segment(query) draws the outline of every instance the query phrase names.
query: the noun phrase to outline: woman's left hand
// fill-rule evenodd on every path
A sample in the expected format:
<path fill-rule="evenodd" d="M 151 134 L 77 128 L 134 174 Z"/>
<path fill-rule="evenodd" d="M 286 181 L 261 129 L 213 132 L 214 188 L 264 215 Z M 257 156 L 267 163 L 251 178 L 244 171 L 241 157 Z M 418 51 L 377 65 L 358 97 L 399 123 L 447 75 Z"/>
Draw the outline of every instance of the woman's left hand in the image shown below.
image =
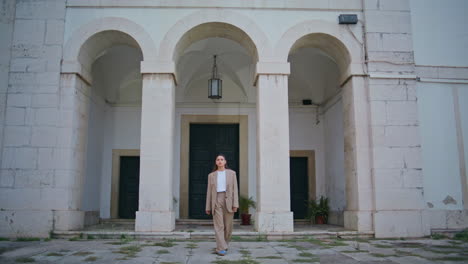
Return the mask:
<path fill-rule="evenodd" d="M 237 212 L 238 207 L 237 209 L 237 207 L 234 207 L 232 208 L 233 212 Z"/>

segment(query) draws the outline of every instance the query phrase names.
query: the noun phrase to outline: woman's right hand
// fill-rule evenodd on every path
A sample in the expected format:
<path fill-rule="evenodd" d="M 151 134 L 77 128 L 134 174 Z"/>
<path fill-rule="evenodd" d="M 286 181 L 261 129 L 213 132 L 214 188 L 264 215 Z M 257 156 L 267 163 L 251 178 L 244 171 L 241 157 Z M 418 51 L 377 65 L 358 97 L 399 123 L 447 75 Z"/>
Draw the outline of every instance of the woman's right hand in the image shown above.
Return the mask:
<path fill-rule="evenodd" d="M 206 214 L 209 215 L 211 214 L 211 211 L 210 210 L 206 210 Z"/>

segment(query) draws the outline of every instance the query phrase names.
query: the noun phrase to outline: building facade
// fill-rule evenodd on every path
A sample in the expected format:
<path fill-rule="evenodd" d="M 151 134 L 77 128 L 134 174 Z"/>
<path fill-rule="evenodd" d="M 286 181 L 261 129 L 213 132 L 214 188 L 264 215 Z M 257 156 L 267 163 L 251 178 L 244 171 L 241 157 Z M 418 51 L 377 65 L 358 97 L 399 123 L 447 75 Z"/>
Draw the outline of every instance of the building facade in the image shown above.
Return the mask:
<path fill-rule="evenodd" d="M 325 195 L 330 201 L 330 223 L 353 230 L 374 232 L 376 237 L 416 237 L 430 234 L 433 229 L 468 228 L 468 189 L 466 168 L 468 164 L 468 90 L 468 59 L 467 2 L 462 0 L 398 0 L 245 1 L 53 0 L 1 0 L 0 83 L 0 236 L 46 236 L 53 230 L 76 230 L 109 218 L 135 218 L 135 231 L 173 231 L 177 219 L 203 219 L 206 179 L 217 153 L 225 153 L 230 166 L 237 171 L 240 195 L 255 198 L 255 230 L 266 233 L 292 232 L 294 219 L 305 218 L 304 201 Z M 222 99 L 208 99 L 208 81 L 212 76 L 214 54 L 217 58 L 218 74 L 223 83 Z M 343 14 L 357 15 L 356 24 L 339 24 L 338 17 Z"/>

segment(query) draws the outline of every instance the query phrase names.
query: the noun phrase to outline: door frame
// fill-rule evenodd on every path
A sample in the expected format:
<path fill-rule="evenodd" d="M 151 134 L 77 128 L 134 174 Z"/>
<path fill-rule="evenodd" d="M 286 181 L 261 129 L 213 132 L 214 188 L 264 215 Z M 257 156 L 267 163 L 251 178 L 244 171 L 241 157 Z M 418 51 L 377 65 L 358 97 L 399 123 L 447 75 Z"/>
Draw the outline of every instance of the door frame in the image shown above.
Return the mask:
<path fill-rule="evenodd" d="M 238 173 L 240 176 L 239 180 L 240 184 L 239 189 L 240 195 L 247 196 L 248 194 L 248 115 L 181 115 L 181 134 L 180 157 L 180 176 L 179 219 L 187 219 L 189 216 L 189 164 L 190 124 L 239 124 L 239 171 Z"/>
<path fill-rule="evenodd" d="M 313 150 L 290 150 L 290 157 L 306 157 L 307 159 L 308 171 L 307 170 L 308 182 L 308 192 L 309 200 L 317 198 L 316 197 L 316 175 L 315 170 L 316 172 L 315 165 L 315 151 Z"/>
<path fill-rule="evenodd" d="M 119 206 L 120 174 L 120 158 L 123 156 L 140 156 L 140 149 L 112 149 L 112 168 L 111 191 L 111 204 L 110 208 L 111 212 L 111 218 L 115 219 L 119 218 L 118 210 Z"/>

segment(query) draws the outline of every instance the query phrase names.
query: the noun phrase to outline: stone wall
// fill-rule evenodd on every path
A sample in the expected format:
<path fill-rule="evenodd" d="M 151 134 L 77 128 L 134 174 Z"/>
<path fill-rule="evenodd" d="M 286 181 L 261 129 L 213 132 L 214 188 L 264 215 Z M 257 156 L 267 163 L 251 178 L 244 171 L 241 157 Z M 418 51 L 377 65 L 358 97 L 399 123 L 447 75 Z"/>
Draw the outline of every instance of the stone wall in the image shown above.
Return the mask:
<path fill-rule="evenodd" d="M 424 215 L 423 179 L 421 159 L 421 149 L 416 91 L 415 87 L 416 81 L 412 40 L 411 19 L 409 0 L 374 0 L 366 2 L 365 12 L 366 26 L 367 61 L 369 76 L 369 93 L 371 128 L 372 175 L 374 183 L 375 200 L 374 229 L 377 237 L 419 236 L 427 235 L 429 231 Z"/>
<path fill-rule="evenodd" d="M 0 207 L 2 208 L 0 220 L 0 235 L 35 236 L 45 236 L 52 229 L 53 221 L 52 211 L 59 202 L 58 195 L 67 196 L 67 192 L 61 192 L 54 188 L 56 183 L 54 166 L 55 162 L 47 162 L 48 154 L 56 147 L 60 114 L 58 110 L 59 100 L 59 88 L 60 62 L 62 55 L 63 34 L 65 19 L 65 0 L 23 0 L 13 1 L 3 0 L 2 5 L 2 40 L 7 45 L 2 45 L 0 74 L 0 92 L 7 96 L 0 96 L 7 103 L 0 102 L 3 120 L 3 147 L 0 180 Z"/>

